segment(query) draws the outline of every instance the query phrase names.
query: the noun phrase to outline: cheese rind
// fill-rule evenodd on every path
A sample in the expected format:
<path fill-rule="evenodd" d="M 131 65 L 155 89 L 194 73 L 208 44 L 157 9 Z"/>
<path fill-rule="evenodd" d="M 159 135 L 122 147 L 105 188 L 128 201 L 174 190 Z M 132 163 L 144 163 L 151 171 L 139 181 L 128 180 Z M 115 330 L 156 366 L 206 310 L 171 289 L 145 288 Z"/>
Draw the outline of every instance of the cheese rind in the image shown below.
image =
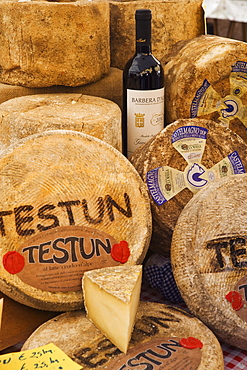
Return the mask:
<path fill-rule="evenodd" d="M 1 42 L 0 69 L 0 82 L 10 84 L 31 87 L 42 87 L 55 85 L 74 86 L 79 86 L 99 80 L 104 74 L 109 72 L 110 64 L 109 27 L 109 3 L 103 0 L 85 1 L 84 0 L 63 2 L 35 1 L 1 0 L 0 5 Z"/>
<path fill-rule="evenodd" d="M 102 332 L 105 336 L 123 352 L 126 353 L 133 329 L 136 315 L 139 304 L 141 287 L 142 273 L 142 265 L 134 266 L 121 266 L 105 268 L 90 271 L 85 273 L 83 277 L 83 282 L 84 302 L 88 317 Z"/>

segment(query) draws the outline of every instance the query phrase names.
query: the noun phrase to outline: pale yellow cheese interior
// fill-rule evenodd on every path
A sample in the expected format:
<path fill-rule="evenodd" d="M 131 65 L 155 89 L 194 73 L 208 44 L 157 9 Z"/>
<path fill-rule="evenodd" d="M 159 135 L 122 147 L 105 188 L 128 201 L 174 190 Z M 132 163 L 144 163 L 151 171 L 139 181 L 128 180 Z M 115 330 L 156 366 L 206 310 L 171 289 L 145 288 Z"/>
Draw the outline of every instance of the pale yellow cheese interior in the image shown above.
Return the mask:
<path fill-rule="evenodd" d="M 142 278 L 142 265 L 136 266 L 121 266 L 105 268 L 89 271 L 84 274 L 83 283 L 84 301 L 88 319 L 92 321 L 105 336 L 118 348 L 126 354 L 131 336 L 140 299 L 141 284 Z"/>

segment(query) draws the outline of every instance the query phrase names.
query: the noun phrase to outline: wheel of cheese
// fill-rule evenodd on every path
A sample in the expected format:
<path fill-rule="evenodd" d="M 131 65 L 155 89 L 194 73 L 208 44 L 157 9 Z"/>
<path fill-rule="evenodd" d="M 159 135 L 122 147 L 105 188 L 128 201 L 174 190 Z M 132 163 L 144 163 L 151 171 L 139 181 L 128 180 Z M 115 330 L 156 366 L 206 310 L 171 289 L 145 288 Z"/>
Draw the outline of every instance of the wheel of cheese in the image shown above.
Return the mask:
<path fill-rule="evenodd" d="M 109 72 L 105 75 L 99 80 L 95 82 L 80 86 L 75 87 L 69 86 L 53 86 L 40 88 L 36 88 L 26 87 L 14 85 L 4 84 L 0 83 L 0 104 L 10 99 L 22 96 L 38 94 L 47 94 L 70 93 L 81 94 L 85 95 L 96 96 L 110 100 L 122 107 L 122 72 L 120 69 L 111 67 Z"/>
<path fill-rule="evenodd" d="M 20 97 L 8 100 L 0 105 L 0 151 L 19 140 L 29 135 L 44 131 L 61 129 L 79 131 L 91 135 L 107 142 L 120 151 L 122 150 L 121 125 L 121 110 L 118 105 L 109 100 L 91 96 L 78 94 L 39 94 Z"/>
<path fill-rule="evenodd" d="M 224 124 L 236 132 L 247 142 L 247 117 L 246 113 L 247 109 L 247 43 L 217 36 L 207 36 L 203 35 L 186 42 L 179 44 L 170 55 L 168 59 L 166 55 L 160 60 L 166 63 L 165 68 L 166 100 L 166 122 L 170 123 L 180 118 L 192 118 L 197 117 L 211 119 Z"/>
<path fill-rule="evenodd" d="M 0 192 L 1 196 L 0 221 L 1 242 L 0 249 L 0 278 L 1 290 L 7 295 L 19 302 L 35 308 L 54 311 L 67 311 L 81 308 L 83 304 L 81 281 L 84 271 L 124 263 L 132 265 L 142 263 L 149 245 L 151 230 L 151 211 L 147 192 L 142 180 L 130 162 L 117 150 L 103 141 L 83 133 L 67 130 L 53 130 L 29 136 L 0 153 Z"/>
<path fill-rule="evenodd" d="M 88 1 L 84 0 L 70 1 L 35 1 L 1 0 L 0 7 L 1 39 L 0 72 L 0 79 L 2 83 L 32 87 L 40 87 L 56 85 L 75 86 L 83 85 L 100 79 L 105 73 L 109 72 L 110 63 L 109 30 L 109 3 L 104 0 L 98 0 Z"/>
<path fill-rule="evenodd" d="M 165 369 L 170 363 L 175 364 L 177 369 L 182 370 L 193 369 L 202 370 L 207 368 L 217 370 L 224 369 L 222 350 L 217 339 L 209 329 L 201 322 L 190 314 L 175 307 L 149 302 L 141 302 L 137 313 L 137 317 L 128 352 L 124 355 L 86 318 L 84 311 L 78 311 L 62 314 L 40 326 L 27 340 L 23 345 L 22 350 L 33 349 L 51 342 L 55 344 L 77 363 L 87 370 L 97 367 L 97 369 L 114 369 L 119 368 L 129 361 L 130 367 L 130 361 L 138 367 L 138 357 L 143 362 L 139 364 L 139 369 L 144 367 L 143 361 L 150 369 L 156 359 L 157 368 Z M 178 339 L 192 337 L 200 341 L 203 345 L 202 349 L 187 349 L 183 348 L 184 353 L 179 355 L 179 347 L 173 347 L 168 345 L 160 354 L 157 346 L 174 341 L 178 342 Z M 198 363 L 189 362 L 187 356 L 195 357 L 199 357 Z M 144 358 L 137 355 L 142 352 L 144 357 L 147 350 L 152 351 L 152 356 L 148 355 Z M 164 356 L 155 356 L 158 350 L 158 354 Z"/>
<path fill-rule="evenodd" d="M 159 59 L 170 53 L 173 49 L 173 45 L 182 40 L 189 40 L 205 33 L 205 25 L 201 0 L 177 0 L 173 1 L 169 0 L 122 1 L 110 0 L 110 34 L 111 66 L 123 69 L 126 63 L 135 53 L 135 10 L 142 8 L 152 9 L 152 50 L 155 57 Z M 174 23 L 176 23 L 176 32 L 174 32 Z"/>
<path fill-rule="evenodd" d="M 209 186 L 196 194 L 183 210 L 179 218 L 173 234 L 171 253 L 174 276 L 181 293 L 191 312 L 209 326 L 219 338 L 232 345 L 247 350 L 247 304 L 246 300 L 247 274 L 246 242 L 247 228 L 246 220 L 247 198 L 247 175 L 244 174 L 223 179 Z"/>
<path fill-rule="evenodd" d="M 130 160 L 147 185 L 151 203 L 152 215 L 155 222 L 152 240 L 156 245 L 149 247 L 162 255 L 169 255 L 172 234 L 178 218 L 182 210 L 194 194 L 210 183 L 220 178 L 234 174 L 243 173 L 247 170 L 247 144 L 236 133 L 219 123 L 205 119 L 195 118 L 193 119 L 179 119 L 168 126 L 148 142 L 136 150 Z"/>

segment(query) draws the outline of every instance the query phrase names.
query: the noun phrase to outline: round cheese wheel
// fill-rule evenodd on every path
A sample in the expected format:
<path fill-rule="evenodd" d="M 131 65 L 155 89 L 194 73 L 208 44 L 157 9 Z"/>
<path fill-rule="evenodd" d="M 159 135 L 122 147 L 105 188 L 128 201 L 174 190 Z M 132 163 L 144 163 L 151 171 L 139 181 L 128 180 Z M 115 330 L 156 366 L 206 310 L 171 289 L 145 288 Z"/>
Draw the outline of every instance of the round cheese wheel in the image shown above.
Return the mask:
<path fill-rule="evenodd" d="M 1 0 L 0 7 L 1 39 L 0 72 L 0 82 L 10 84 L 31 87 L 40 87 L 56 85 L 75 86 L 83 85 L 100 79 L 105 73 L 109 72 L 110 63 L 109 30 L 109 3 L 104 0 L 87 1 L 83 0 L 71 1 L 35 1 Z"/>
<path fill-rule="evenodd" d="M 0 190 L 2 200 L 0 210 L 0 231 L 1 235 L 0 256 L 0 278 L 1 290 L 7 295 L 19 302 L 35 308 L 56 311 L 68 311 L 83 307 L 83 299 L 81 280 L 84 271 L 107 266 L 113 266 L 121 264 L 123 253 L 127 264 L 138 264 L 142 263 L 149 245 L 151 230 L 151 217 L 150 204 L 145 186 L 139 175 L 127 159 L 117 150 L 103 141 L 83 133 L 67 130 L 53 130 L 29 136 L 0 153 Z M 114 244 L 114 256 L 110 253 Z"/>
<path fill-rule="evenodd" d="M 75 87 L 69 86 L 53 86 L 40 88 L 36 88 L 26 87 L 14 85 L 4 84 L 0 83 L 0 104 L 10 99 L 22 96 L 38 94 L 47 94 L 70 93 L 75 93 L 93 96 L 97 96 L 103 98 L 108 99 L 116 103 L 121 107 L 122 105 L 122 72 L 120 69 L 111 67 L 109 72 L 105 75 L 99 80 L 95 82 Z"/>
<path fill-rule="evenodd" d="M 177 45 L 169 56 L 169 59 L 166 55 L 161 59 L 165 64 L 165 74 L 166 96 L 165 100 L 166 108 L 166 122 L 169 123 L 181 118 L 192 118 L 197 117 L 211 119 L 222 123 L 236 132 L 246 141 L 247 139 L 247 133 L 246 129 L 247 125 L 247 106 L 247 45 L 245 42 L 217 36 L 204 35 Z"/>
<path fill-rule="evenodd" d="M 121 124 L 121 110 L 118 105 L 111 101 L 97 97 L 78 94 L 41 94 L 24 96 L 8 100 L 0 105 L 0 151 L 19 140 L 27 136 L 40 132 L 59 129 L 79 131 L 91 135 L 107 142 L 118 150 L 122 151 Z"/>
<path fill-rule="evenodd" d="M 120 1 L 110 0 L 110 34 L 111 66 L 123 69 L 126 63 L 135 53 L 135 10 L 142 8 L 152 9 L 152 50 L 155 57 L 159 59 L 170 53 L 173 49 L 173 45 L 182 40 L 189 40 L 205 33 L 205 25 L 201 0 L 170 0 Z M 174 32 L 174 23 L 176 23 L 176 32 Z"/>
<path fill-rule="evenodd" d="M 166 127 L 152 139 L 136 150 L 130 160 L 148 186 L 151 204 L 152 214 L 155 224 L 152 241 L 159 244 L 153 246 L 153 242 L 150 248 L 161 254 L 169 255 L 172 234 L 178 218 L 182 210 L 195 193 L 217 179 L 233 174 L 244 173 L 247 169 L 247 144 L 235 133 L 221 124 L 210 120 L 195 118 L 193 119 L 179 119 Z"/>
<path fill-rule="evenodd" d="M 223 179 L 198 192 L 185 207 L 179 218 L 173 234 L 171 253 L 174 276 L 181 293 L 191 312 L 209 326 L 219 338 L 232 345 L 247 350 L 247 326 L 246 303 L 247 271 L 246 246 L 247 225 L 246 220 L 247 198 L 247 175 L 243 174 Z"/>
<path fill-rule="evenodd" d="M 62 314 L 40 326 L 27 340 L 23 345 L 22 350 L 27 350 L 36 348 L 52 342 L 86 370 L 97 367 L 97 369 L 114 369 L 118 368 L 134 358 L 137 354 L 146 350 L 152 351 L 153 355 L 145 357 L 145 365 L 153 365 L 155 360 L 160 363 L 160 368 L 169 368 L 165 366 L 171 362 L 181 366 L 177 369 L 193 369 L 202 370 L 208 368 L 217 370 L 224 369 L 222 350 L 217 339 L 209 329 L 201 322 L 190 314 L 175 307 L 149 302 L 140 302 L 134 329 L 127 354 L 123 355 L 86 317 L 84 311 L 78 311 Z M 172 343 L 177 342 L 182 338 L 186 338 L 192 337 L 198 340 L 202 343 L 202 348 L 195 350 L 183 348 L 184 352 L 183 355 L 179 355 L 179 346 L 172 347 Z M 163 346 L 163 356 L 154 356 L 157 351 L 157 345 Z M 193 362 L 192 357 L 198 356 L 198 368 L 196 360 L 193 368 Z M 139 364 L 139 369 L 143 367 L 144 360 L 141 356 L 142 364 Z M 137 358 L 134 365 L 138 365 Z M 169 344 L 165 348 L 165 343 Z M 191 356 L 190 361 L 187 356 Z M 113 366 L 117 363 L 118 367 Z"/>

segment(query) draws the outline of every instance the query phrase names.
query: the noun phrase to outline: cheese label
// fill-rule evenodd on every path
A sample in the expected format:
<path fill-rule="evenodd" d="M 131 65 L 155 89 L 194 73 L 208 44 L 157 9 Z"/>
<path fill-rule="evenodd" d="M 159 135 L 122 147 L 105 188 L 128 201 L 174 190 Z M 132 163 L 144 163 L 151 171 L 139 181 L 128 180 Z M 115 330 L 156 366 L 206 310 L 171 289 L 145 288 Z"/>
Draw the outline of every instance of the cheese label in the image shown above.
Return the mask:
<path fill-rule="evenodd" d="M 222 98 L 214 89 L 211 85 L 210 82 L 205 79 L 193 98 L 190 109 L 190 117 L 193 118 L 209 114 L 214 112 L 218 112 L 220 121 L 229 127 L 231 120 L 238 118 L 242 122 L 245 127 L 247 127 L 247 108 L 244 95 L 247 93 L 247 62 L 241 61 L 237 61 L 232 67 L 229 78 L 230 84 L 230 94 Z"/>
<path fill-rule="evenodd" d="M 237 282 L 234 288 L 234 291 L 238 292 L 240 295 L 242 300 L 240 309 L 239 309 L 235 311 L 238 316 L 243 320 L 246 322 L 247 322 L 247 275 L 245 275 Z"/>
<path fill-rule="evenodd" d="M 201 351 L 199 348 L 189 349 L 182 347 L 179 342 L 180 339 L 176 338 L 156 338 L 152 340 L 138 345 L 130 349 L 126 355 L 122 354 L 107 364 L 107 370 L 128 370 L 136 368 L 141 370 L 147 369 L 151 370 L 155 369 L 178 370 L 196 370 L 201 361 Z"/>
<path fill-rule="evenodd" d="M 81 281 L 84 271 L 95 269 L 102 267 L 114 266 L 120 264 L 111 257 L 111 252 L 112 246 L 118 242 L 110 235 L 102 231 L 92 228 L 84 226 L 64 226 L 37 234 L 23 243 L 15 252 L 9 252 L 5 254 L 3 265 L 7 271 L 18 276 L 23 281 L 29 285 L 42 290 L 54 292 L 59 292 L 76 291 L 81 290 Z"/>
<path fill-rule="evenodd" d="M 188 164 L 183 172 L 168 166 L 163 166 L 149 171 L 146 175 L 146 180 L 149 192 L 156 204 L 161 205 L 168 201 L 181 191 L 186 188 L 190 189 L 194 194 L 202 188 L 206 186 L 211 182 L 224 177 L 239 174 L 246 173 L 240 157 L 237 151 L 232 152 L 225 158 L 210 168 L 208 169 L 200 163 L 205 149 L 208 130 L 202 127 L 192 126 L 183 126 L 174 131 L 172 135 L 172 143 L 174 147 L 183 157 Z"/>
<path fill-rule="evenodd" d="M 51 343 L 44 346 L 29 350 L 1 355 L 0 358 L 0 368 L 3 370 L 33 370 L 37 369 L 58 370 L 64 370 L 68 369 L 73 370 L 79 370 L 83 367 L 72 360 L 59 348 L 52 343 Z"/>
<path fill-rule="evenodd" d="M 160 131 L 164 128 L 164 88 L 154 90 L 135 90 L 127 89 L 127 116 L 128 128 L 127 132 L 128 138 L 127 137 L 128 147 L 127 149 L 128 153 L 128 159 L 138 147 L 146 142 L 153 137 Z"/>

